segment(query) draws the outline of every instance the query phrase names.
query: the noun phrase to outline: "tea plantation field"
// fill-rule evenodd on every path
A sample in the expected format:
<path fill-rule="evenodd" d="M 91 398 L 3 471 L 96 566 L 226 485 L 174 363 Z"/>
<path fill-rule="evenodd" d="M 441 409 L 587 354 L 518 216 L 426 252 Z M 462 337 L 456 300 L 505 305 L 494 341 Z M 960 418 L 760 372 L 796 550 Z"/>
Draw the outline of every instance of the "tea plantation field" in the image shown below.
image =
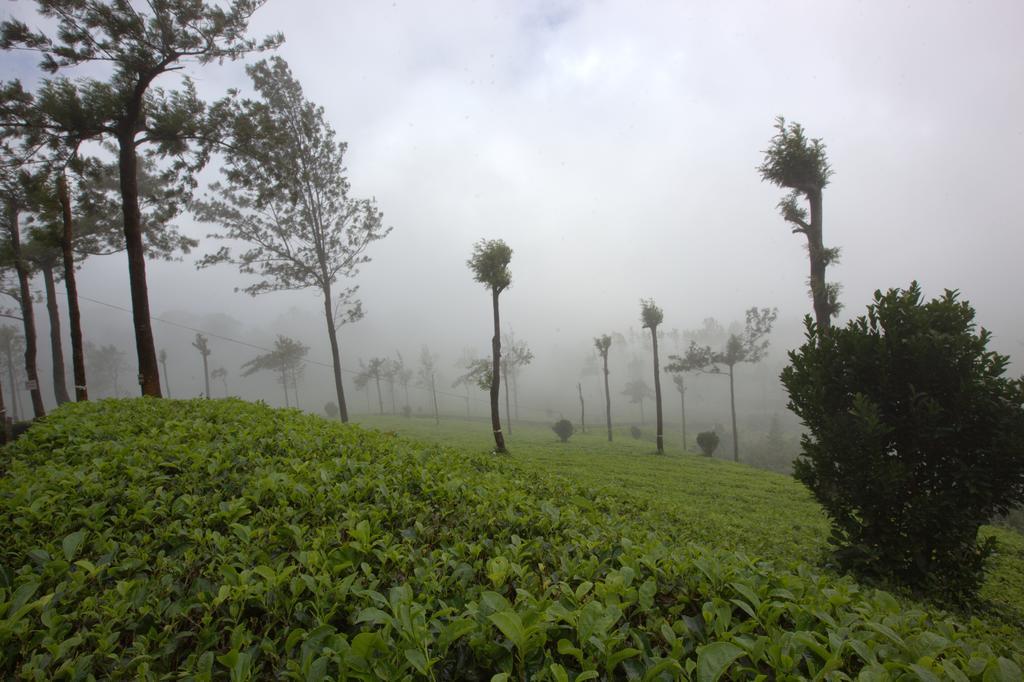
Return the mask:
<path fill-rule="evenodd" d="M 750 556 L 789 562 L 823 564 L 827 559 L 829 527 L 825 515 L 805 487 L 792 478 L 732 463 L 732 452 L 716 452 L 714 460 L 683 451 L 676 440 L 668 439 L 665 458 L 657 456 L 651 428 L 647 440 L 633 438 L 625 427 L 615 431 L 611 444 L 603 427 L 573 434 L 568 443 L 561 443 L 547 424 L 517 423 L 507 438 L 512 459 L 527 468 L 553 473 L 620 501 L 626 514 L 645 515 L 645 525 L 675 537 L 679 541 L 742 551 Z M 983 534 L 996 536 L 1001 549 L 993 559 L 980 597 L 988 618 L 1015 627 L 1024 639 L 1024 537 L 1009 529 L 985 526 Z M 353 418 L 359 423 L 429 442 L 439 442 L 471 452 L 483 452 L 494 448 L 488 422 L 443 418 L 438 426 L 432 418 L 360 415 Z"/>
<path fill-rule="evenodd" d="M 239 401 L 138 400 L 67 404 L 0 454 L 0 678 L 235 680 L 405 679 L 504 680 L 928 679 L 1017 680 L 1024 662 L 1021 628 L 1005 615 L 955 616 L 825 573 L 816 566 L 826 527 L 812 500 L 787 478 L 690 456 L 655 457 L 636 444 L 632 451 L 539 441 L 535 448 L 513 433 L 511 456 L 494 457 L 467 427 L 439 438 L 449 445 L 432 445 L 408 423 L 400 429 L 414 440 Z"/>

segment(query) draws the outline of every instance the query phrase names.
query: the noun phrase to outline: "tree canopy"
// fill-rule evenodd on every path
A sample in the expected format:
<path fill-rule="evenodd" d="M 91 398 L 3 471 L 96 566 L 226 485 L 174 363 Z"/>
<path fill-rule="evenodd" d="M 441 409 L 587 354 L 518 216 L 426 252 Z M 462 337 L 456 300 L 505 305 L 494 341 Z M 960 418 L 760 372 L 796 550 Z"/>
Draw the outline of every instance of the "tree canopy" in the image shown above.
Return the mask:
<path fill-rule="evenodd" d="M 513 251 L 503 240 L 489 240 L 483 239 L 474 244 L 471 257 L 467 260 L 467 264 L 474 274 L 475 281 L 482 283 L 495 293 L 499 294 L 511 285 L 511 273 L 508 267 L 510 262 Z"/>

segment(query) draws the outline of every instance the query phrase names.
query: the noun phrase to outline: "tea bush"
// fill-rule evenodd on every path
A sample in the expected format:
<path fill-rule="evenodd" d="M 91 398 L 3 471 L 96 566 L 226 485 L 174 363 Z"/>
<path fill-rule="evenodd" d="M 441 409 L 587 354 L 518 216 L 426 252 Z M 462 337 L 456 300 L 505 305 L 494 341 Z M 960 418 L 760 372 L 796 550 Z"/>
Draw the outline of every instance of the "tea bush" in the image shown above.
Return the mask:
<path fill-rule="evenodd" d="M 138 400 L 66 404 L 0 454 L 0 677 L 7 679 L 268 679 L 653 680 L 767 677 L 1019 679 L 1023 653 L 1012 639 L 985 636 L 974 624 L 961 625 L 939 612 L 910 608 L 885 592 L 860 588 L 852 581 L 687 544 L 620 513 L 613 500 L 562 479 L 528 472 L 509 460 L 427 446 L 311 416 L 234 401 Z"/>

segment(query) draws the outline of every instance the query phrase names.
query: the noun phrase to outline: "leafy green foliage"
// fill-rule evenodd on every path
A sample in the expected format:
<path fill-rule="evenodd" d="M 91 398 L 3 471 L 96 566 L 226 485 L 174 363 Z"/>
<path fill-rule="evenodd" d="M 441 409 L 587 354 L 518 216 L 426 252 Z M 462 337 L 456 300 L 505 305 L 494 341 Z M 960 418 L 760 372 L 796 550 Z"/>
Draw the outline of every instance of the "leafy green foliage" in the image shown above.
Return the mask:
<path fill-rule="evenodd" d="M 719 444 L 719 437 L 716 432 L 712 431 L 698 432 L 697 439 L 697 443 L 703 454 L 708 457 L 711 457 Z"/>
<path fill-rule="evenodd" d="M 466 264 L 473 272 L 475 281 L 482 283 L 496 294 L 499 294 L 511 285 L 511 274 L 508 268 L 512 254 L 512 249 L 502 240 L 490 240 L 482 239 L 473 245 L 473 251 Z"/>
<path fill-rule="evenodd" d="M 230 110 L 230 144 L 222 171 L 225 183 L 211 186 L 212 194 L 194 205 L 199 220 L 220 226 L 211 238 L 247 243 L 243 250 L 234 252 L 224 247 L 200 261 L 199 268 L 226 262 L 235 264 L 242 273 L 257 275 L 257 281 L 243 289 L 252 295 L 282 290 L 315 288 L 327 295 L 339 280 L 351 279 L 370 259 L 365 252 L 372 243 L 387 236 L 391 229 L 382 225 L 383 216 L 372 199 L 352 199 L 344 161 L 347 143 L 337 141 L 323 109 L 306 99 L 301 86 L 284 60 L 276 57 L 256 63 L 246 69 L 261 99 L 232 103 Z M 362 317 L 354 286 L 332 294 L 325 303 L 351 306 L 348 319 L 353 321 Z"/>
<path fill-rule="evenodd" d="M 642 327 L 654 330 L 663 322 L 664 317 L 662 309 L 657 306 L 653 299 L 641 299 L 641 317 Z"/>
<path fill-rule="evenodd" d="M 994 550 L 991 542 L 976 542 L 980 525 L 1024 500 L 1024 460 L 1019 452 L 1024 432 L 1024 386 L 1003 376 L 1009 359 L 987 349 L 989 332 L 975 332 L 974 310 L 952 290 L 924 304 L 916 281 L 908 289 L 877 292 L 866 314 L 824 335 L 808 320 L 806 343 L 789 355 L 792 363 L 781 375 L 793 408 L 809 429 L 795 475 L 809 487 L 832 519 L 838 559 L 844 566 L 898 580 L 913 587 L 958 596 L 974 592 L 982 576 L 983 561 Z"/>
<path fill-rule="evenodd" d="M 574 434 L 575 430 L 573 425 L 568 419 L 561 419 L 553 425 L 552 429 L 563 443 L 568 442 L 569 438 Z"/>
<path fill-rule="evenodd" d="M 826 187 L 833 172 L 828 162 L 825 143 L 819 138 L 808 139 L 802 125 L 794 122 L 787 124 L 784 118 L 780 116 L 776 120 L 776 134 L 772 138 L 770 147 L 764 151 L 765 157 L 758 169 L 763 179 L 779 186 L 802 192 L 815 189 L 819 190 Z"/>
<path fill-rule="evenodd" d="M 286 398 L 289 384 L 294 386 L 304 373 L 305 365 L 305 359 L 309 351 L 309 347 L 295 339 L 279 334 L 275 340 L 273 349 L 257 356 L 246 362 L 241 366 L 242 372 L 241 376 L 246 377 L 260 371 L 270 371 L 280 375 L 279 380 L 285 390 Z M 330 403 L 334 409 L 334 417 L 338 416 L 336 403 Z"/>
<path fill-rule="evenodd" d="M 845 670 L 871 677 L 930 674 L 980 680 L 1019 675 L 1021 652 L 1009 639 L 989 641 L 939 613 L 908 608 L 886 593 L 861 589 L 851 581 L 677 542 L 673 528 L 650 525 L 651 517 L 626 515 L 616 499 L 558 477 L 530 472 L 511 459 L 428 446 L 310 416 L 233 401 L 141 400 L 67 404 L 0 454 L 0 675 L 10 678 L 277 679 L 424 679 L 505 680 L 674 679 L 835 677 Z M 692 458 L 722 471 L 743 472 L 742 467 Z"/>

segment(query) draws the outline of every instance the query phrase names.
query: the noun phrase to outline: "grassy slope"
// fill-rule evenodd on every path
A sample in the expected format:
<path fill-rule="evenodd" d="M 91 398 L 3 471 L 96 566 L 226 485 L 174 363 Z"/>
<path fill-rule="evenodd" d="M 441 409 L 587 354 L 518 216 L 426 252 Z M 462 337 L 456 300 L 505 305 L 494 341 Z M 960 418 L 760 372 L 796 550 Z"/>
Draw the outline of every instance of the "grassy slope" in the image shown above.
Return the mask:
<path fill-rule="evenodd" d="M 709 513 L 680 497 L 677 507 L 646 499 L 632 485 L 646 476 L 633 455 L 611 478 L 583 459 L 575 481 L 540 471 L 539 462 L 566 460 L 565 450 L 539 445 L 529 460 L 522 442 L 513 457 L 498 458 L 481 451 L 425 446 L 309 416 L 232 401 L 134 401 L 68 404 L 0 454 L 0 677 L 11 679 L 358 679 L 488 679 L 498 670 L 522 680 L 572 680 L 584 669 L 607 679 L 709 679 L 724 671 L 734 680 L 761 674 L 780 678 L 861 672 L 862 679 L 936 675 L 972 679 L 1019 679 L 1024 653 L 1015 633 L 978 622 L 964 624 L 790 560 L 756 562 L 735 553 L 700 547 L 694 534 Z M 761 473 L 693 458 L 691 471 L 714 481 L 710 503 L 756 485 Z M 772 549 L 773 513 L 789 505 L 779 500 L 763 510 L 764 524 L 737 534 L 737 547 Z M 677 487 L 669 467 L 658 474 L 656 495 Z M 779 477 L 779 499 L 793 483 Z M 679 515 L 693 519 L 684 533 Z"/>
<path fill-rule="evenodd" d="M 613 433 L 613 442 L 609 444 L 604 428 L 574 434 L 568 443 L 560 443 L 550 427 L 528 423 L 515 426 L 508 440 L 512 460 L 532 469 L 553 473 L 617 498 L 630 507 L 645 511 L 648 524 L 670 531 L 680 540 L 787 562 L 821 562 L 825 557 L 829 527 L 826 517 L 804 486 L 790 477 L 744 466 L 722 458 L 732 454 L 717 452 L 714 460 L 667 447 L 667 457 L 658 457 L 652 441 L 632 439 L 625 428 Z M 997 536 L 1001 547 L 991 563 L 981 595 L 982 607 L 990 619 L 1011 625 L 1024 638 L 1024 536 L 1006 528 L 986 527 L 981 532 Z M 432 418 L 357 415 L 356 422 L 429 442 L 441 442 L 473 453 L 493 449 L 488 423 L 451 419 L 436 425 Z"/>

